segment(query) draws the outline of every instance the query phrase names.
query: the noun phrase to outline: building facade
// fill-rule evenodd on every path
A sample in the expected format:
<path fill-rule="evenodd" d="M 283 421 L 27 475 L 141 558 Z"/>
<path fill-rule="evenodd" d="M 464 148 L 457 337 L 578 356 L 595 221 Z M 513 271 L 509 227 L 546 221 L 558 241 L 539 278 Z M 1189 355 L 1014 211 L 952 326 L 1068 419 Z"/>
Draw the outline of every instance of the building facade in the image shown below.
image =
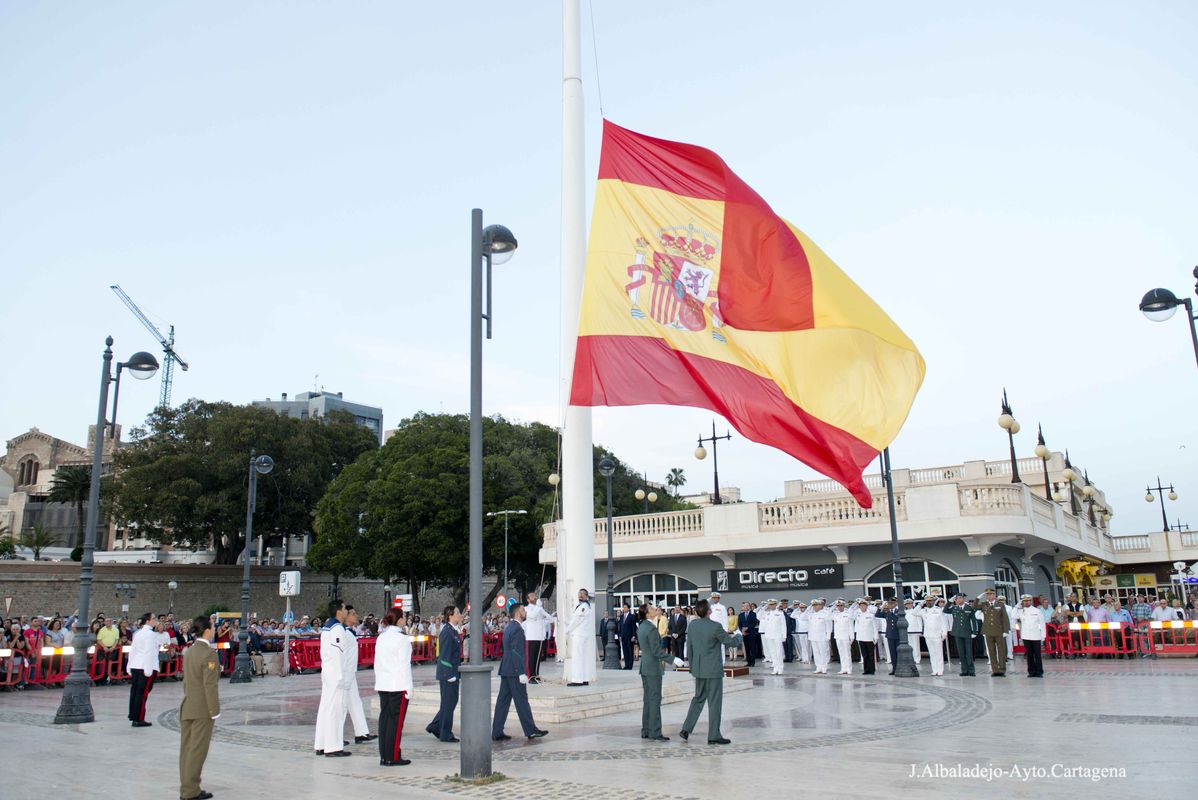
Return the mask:
<path fill-rule="evenodd" d="M 971 597 L 992 586 L 1013 601 L 1024 592 L 1058 602 L 1066 592 L 1101 592 L 1111 581 L 1126 583 L 1133 569 L 1148 593 L 1169 593 L 1172 560 L 1198 561 L 1198 532 L 1174 532 L 1112 537 L 1109 530 L 1110 509 L 1101 490 L 1076 478 L 1081 473 L 1056 452 L 1045 462 L 1028 458 L 1016 464 L 1023 479 L 1013 483 L 1011 461 L 975 461 L 946 467 L 894 471 L 895 514 L 901 550 L 904 593 L 909 596 L 950 595 L 960 590 Z M 617 601 L 688 605 L 717 588 L 727 605 L 781 596 L 789 599 L 883 597 L 895 594 L 887 493 L 880 475 L 867 475 L 866 482 L 873 494 L 873 507 L 865 509 L 833 481 L 787 481 L 785 498 L 770 503 L 730 503 L 683 511 L 620 517 L 613 520 L 614 594 Z M 606 518 L 594 521 L 595 591 L 603 608 L 607 604 Z M 565 537 L 557 537 L 557 524 L 547 524 L 540 562 L 553 564 L 564 558 Z"/>
<path fill-rule="evenodd" d="M 380 444 L 383 442 L 383 412 L 381 408 L 365 405 L 344 400 L 342 392 L 304 392 L 296 395 L 294 399 L 289 399 L 287 394 L 283 393 L 280 400 L 269 399 L 252 401 L 251 406 L 269 408 L 283 415 L 303 419 L 324 417 L 334 411 L 345 411 L 353 415 L 355 423 L 367 428 L 374 432 Z"/>

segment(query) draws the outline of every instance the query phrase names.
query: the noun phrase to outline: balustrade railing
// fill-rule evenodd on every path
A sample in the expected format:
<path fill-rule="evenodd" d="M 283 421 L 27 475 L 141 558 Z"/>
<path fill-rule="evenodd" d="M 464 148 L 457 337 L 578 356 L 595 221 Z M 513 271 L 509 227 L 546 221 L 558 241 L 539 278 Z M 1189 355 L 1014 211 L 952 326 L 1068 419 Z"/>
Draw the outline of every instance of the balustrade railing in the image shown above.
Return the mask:
<path fill-rule="evenodd" d="M 862 507 L 851 497 L 816 500 L 807 499 L 783 500 L 759 505 L 759 529 L 764 530 L 777 530 L 825 526 L 844 523 L 867 523 L 888 519 L 888 498 L 884 495 L 874 495 L 873 506 L 867 509 Z M 895 497 L 897 520 L 902 521 L 907 518 L 903 494 L 900 490 Z"/>
<path fill-rule="evenodd" d="M 1180 535 L 1181 543 L 1183 547 L 1198 547 L 1198 531 L 1182 531 Z"/>
<path fill-rule="evenodd" d="M 1151 549 L 1151 535 L 1129 535 L 1123 536 L 1111 537 L 1110 541 L 1114 552 L 1124 552 L 1147 551 Z"/>
<path fill-rule="evenodd" d="M 1026 513 L 1023 502 L 1023 489 L 1019 486 L 980 486 L 962 488 L 958 490 L 960 507 L 962 515 L 982 515 L 1000 513 Z"/>

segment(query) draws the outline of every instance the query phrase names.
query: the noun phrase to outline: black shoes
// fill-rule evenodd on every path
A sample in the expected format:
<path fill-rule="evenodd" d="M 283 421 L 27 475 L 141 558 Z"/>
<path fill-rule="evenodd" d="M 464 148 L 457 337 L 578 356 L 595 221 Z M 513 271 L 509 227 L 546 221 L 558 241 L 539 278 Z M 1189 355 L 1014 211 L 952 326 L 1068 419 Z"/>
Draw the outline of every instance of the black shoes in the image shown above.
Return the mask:
<path fill-rule="evenodd" d="M 549 732 L 546 730 L 542 730 L 538 729 L 531 734 L 526 737 L 530 740 L 541 738 L 547 736 Z"/>
<path fill-rule="evenodd" d="M 361 736 L 355 736 L 354 742 L 358 744 L 364 743 L 376 740 L 379 737 L 375 734 L 369 734 Z"/>
<path fill-rule="evenodd" d="M 728 738 L 720 738 L 718 739 L 709 739 L 707 744 L 713 744 L 724 745 L 732 743 Z"/>
<path fill-rule="evenodd" d="M 395 760 L 390 760 L 380 759 L 380 765 L 388 767 L 395 766 L 406 766 L 410 764 L 410 760 L 401 757 Z"/>
<path fill-rule="evenodd" d="M 460 742 L 460 738 L 452 736 L 448 739 L 439 739 L 439 741 L 446 743 L 456 743 Z"/>
<path fill-rule="evenodd" d="M 352 755 L 351 751 L 343 750 L 332 752 L 327 752 L 323 753 L 324 757 L 347 757 Z"/>
<path fill-rule="evenodd" d="M 684 730 L 683 730 L 679 732 L 680 737 L 684 740 L 688 740 L 690 735 L 688 731 Z"/>
<path fill-rule="evenodd" d="M 493 741 L 503 741 L 510 740 L 512 737 L 506 734 L 500 734 L 492 737 Z"/>
<path fill-rule="evenodd" d="M 648 737 L 655 741 L 670 741 L 669 737 L 662 735 L 654 737 Z"/>
<path fill-rule="evenodd" d="M 215 796 L 210 792 L 209 792 L 203 790 L 196 796 L 195 800 L 210 800 Z"/>
<path fill-rule="evenodd" d="M 131 724 L 132 727 L 138 728 L 151 727 L 152 723 L 147 722 L 143 721 L 133 721 Z"/>

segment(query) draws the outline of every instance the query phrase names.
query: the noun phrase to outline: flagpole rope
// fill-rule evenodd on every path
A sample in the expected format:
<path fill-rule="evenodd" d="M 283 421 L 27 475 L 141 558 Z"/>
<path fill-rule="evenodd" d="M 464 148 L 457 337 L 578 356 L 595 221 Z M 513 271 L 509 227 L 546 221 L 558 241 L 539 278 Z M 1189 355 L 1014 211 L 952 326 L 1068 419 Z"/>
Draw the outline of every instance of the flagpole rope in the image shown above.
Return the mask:
<path fill-rule="evenodd" d="M 592 31 L 593 55 L 595 67 L 596 83 L 598 104 L 600 112 L 601 118 L 605 118 L 603 104 L 599 67 L 599 61 L 596 31 L 593 10 L 593 0 L 588 0 L 588 8 Z"/>

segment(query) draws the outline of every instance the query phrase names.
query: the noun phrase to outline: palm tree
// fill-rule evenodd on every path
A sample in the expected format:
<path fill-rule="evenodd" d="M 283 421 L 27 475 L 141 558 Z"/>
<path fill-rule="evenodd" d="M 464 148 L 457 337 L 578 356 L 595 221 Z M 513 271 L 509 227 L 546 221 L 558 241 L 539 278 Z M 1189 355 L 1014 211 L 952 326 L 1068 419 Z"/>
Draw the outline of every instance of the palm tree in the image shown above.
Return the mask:
<path fill-rule="evenodd" d="M 686 480 L 683 469 L 675 467 L 671 469 L 666 478 L 666 482 L 669 486 L 673 487 L 675 496 L 678 496 L 680 487 L 686 483 Z"/>
<path fill-rule="evenodd" d="M 47 497 L 49 502 L 60 503 L 74 503 L 77 511 L 78 537 L 73 546 L 81 545 L 84 539 L 85 517 L 85 505 L 89 499 L 91 478 L 90 467 L 80 465 L 61 467 L 54 472 L 52 487 Z"/>
<path fill-rule="evenodd" d="M 34 560 L 39 561 L 42 550 L 55 544 L 55 534 L 44 526 L 39 524 L 23 532 L 20 537 L 20 542 L 22 546 L 33 551 Z"/>

